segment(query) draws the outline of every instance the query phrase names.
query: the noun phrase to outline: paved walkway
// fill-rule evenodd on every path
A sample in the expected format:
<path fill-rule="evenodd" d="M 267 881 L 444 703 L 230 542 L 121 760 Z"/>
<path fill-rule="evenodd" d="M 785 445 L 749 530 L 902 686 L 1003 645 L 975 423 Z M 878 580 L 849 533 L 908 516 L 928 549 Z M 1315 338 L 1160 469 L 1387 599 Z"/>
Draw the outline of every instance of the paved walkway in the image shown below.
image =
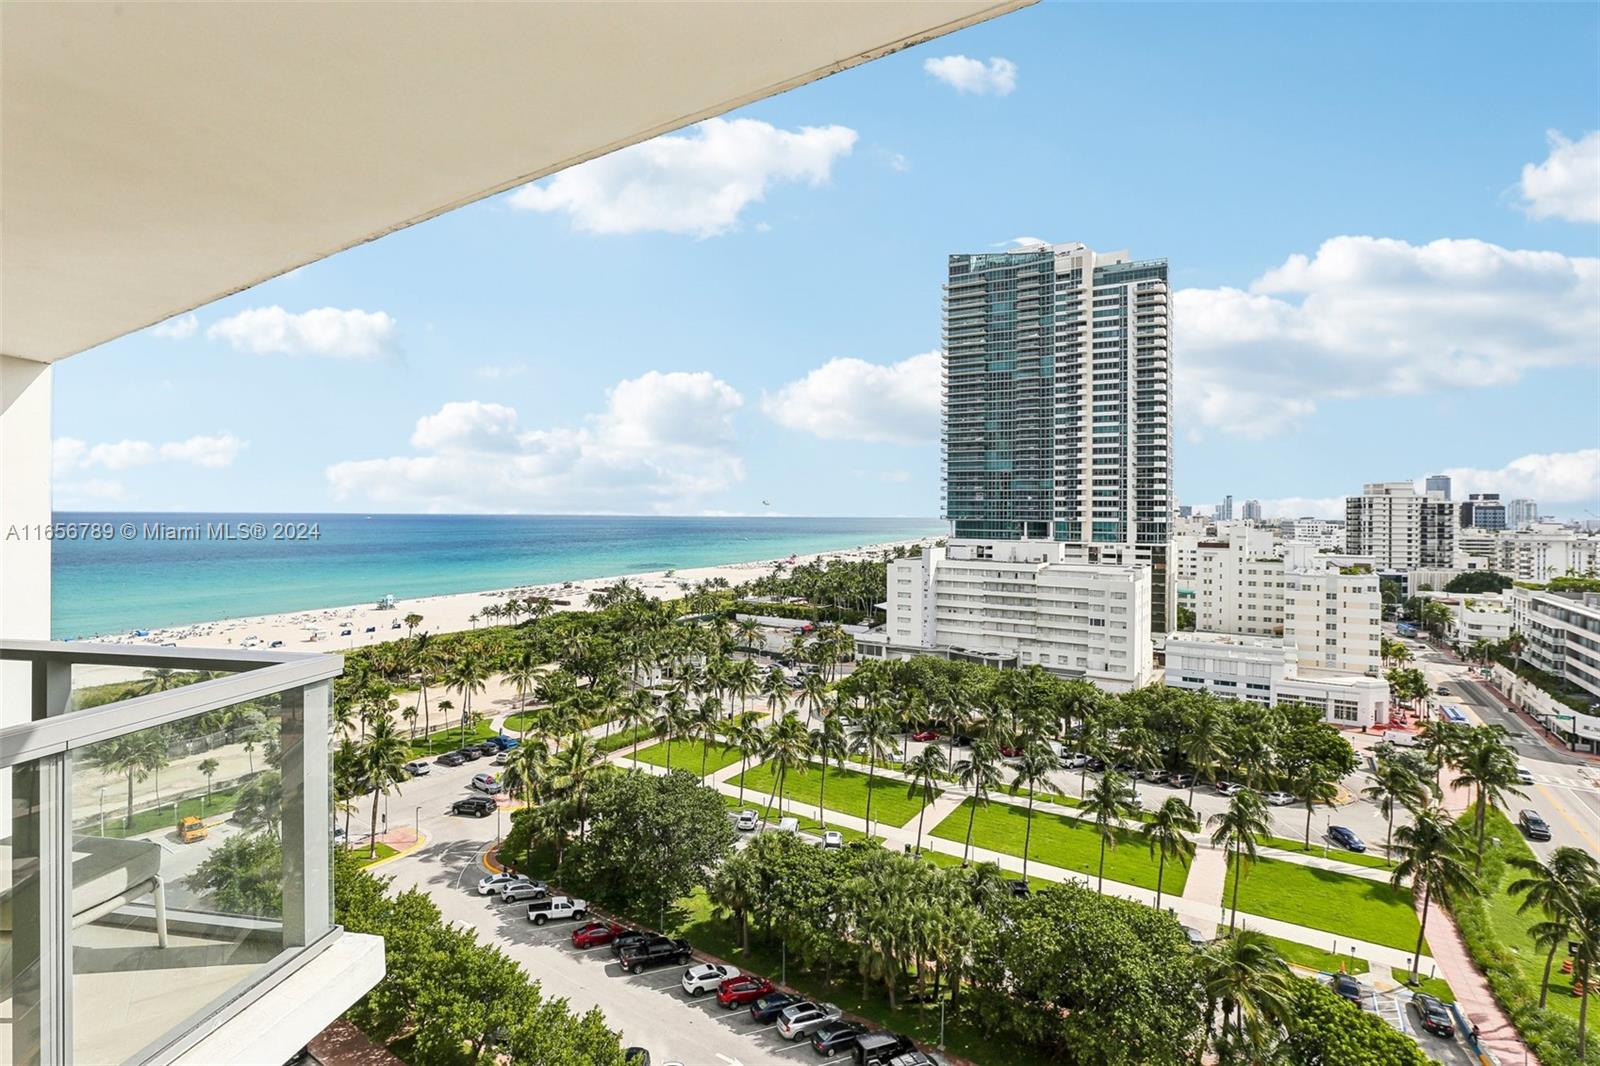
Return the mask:
<path fill-rule="evenodd" d="M 1508 1066 L 1538 1066 L 1539 1061 L 1527 1047 L 1495 999 L 1483 975 L 1474 963 L 1449 912 L 1435 903 L 1430 903 L 1427 916 L 1427 940 L 1440 974 L 1449 985 L 1464 1016 L 1480 1028 L 1480 1046 Z"/>

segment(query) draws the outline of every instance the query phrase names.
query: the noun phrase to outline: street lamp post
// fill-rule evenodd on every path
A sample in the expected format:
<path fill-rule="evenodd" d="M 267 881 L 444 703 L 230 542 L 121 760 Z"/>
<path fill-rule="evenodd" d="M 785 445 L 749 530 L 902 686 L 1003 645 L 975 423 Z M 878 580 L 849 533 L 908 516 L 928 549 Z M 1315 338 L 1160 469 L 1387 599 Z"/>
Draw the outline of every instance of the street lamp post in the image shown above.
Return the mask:
<path fill-rule="evenodd" d="M 414 831 L 417 840 L 420 840 L 420 804 L 415 808 L 414 821 Z"/>
<path fill-rule="evenodd" d="M 100 809 L 99 816 L 101 837 L 105 836 L 105 817 L 104 808 L 105 786 L 101 786 L 99 792 L 99 803 Z"/>

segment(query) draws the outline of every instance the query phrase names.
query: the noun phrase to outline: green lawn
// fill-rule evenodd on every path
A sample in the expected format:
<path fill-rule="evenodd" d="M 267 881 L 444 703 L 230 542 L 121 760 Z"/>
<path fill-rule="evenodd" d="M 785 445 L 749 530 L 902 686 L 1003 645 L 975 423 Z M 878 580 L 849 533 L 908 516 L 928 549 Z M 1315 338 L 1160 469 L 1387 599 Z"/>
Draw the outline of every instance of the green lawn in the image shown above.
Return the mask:
<path fill-rule="evenodd" d="M 906 781 L 878 776 L 872 780 L 872 815 L 874 823 L 902 826 L 914 819 L 923 805 L 920 796 L 908 797 Z M 868 774 L 830 766 L 826 775 L 824 799 L 828 810 L 865 818 L 868 793 Z M 801 772 L 798 767 L 786 773 L 783 794 L 788 799 L 818 806 L 823 785 L 821 767 L 812 763 Z M 771 793 L 774 786 L 774 774 L 769 764 L 762 763 L 729 782 L 737 787 L 742 777 L 745 787 L 763 797 Z"/>
<path fill-rule="evenodd" d="M 1385 858 L 1372 852 L 1362 853 L 1351 852 L 1330 846 L 1325 848 L 1322 842 L 1313 837 L 1311 847 L 1307 848 L 1302 838 L 1265 837 L 1258 841 L 1259 845 L 1293 853 L 1316 856 L 1371 868 L 1389 868 L 1389 864 Z"/>
<path fill-rule="evenodd" d="M 1099 838 L 1090 824 L 1042 809 L 1034 810 L 1029 859 L 1096 877 L 1100 855 Z M 1027 828 L 1027 808 L 1004 803 L 994 803 L 978 809 L 973 824 L 972 845 L 1021 857 Z M 1157 863 L 1135 831 L 1117 831 L 1117 846 L 1106 849 L 1105 874 L 1106 879 L 1152 890 L 1157 886 Z M 959 843 L 964 842 L 972 800 L 968 800 L 931 831 L 934 835 Z M 1168 862 L 1162 891 L 1181 896 L 1187 877 L 1187 865 Z"/>
<path fill-rule="evenodd" d="M 533 711 L 525 711 L 507 716 L 504 722 L 504 728 L 507 733 L 521 736 L 523 731 L 533 729 L 540 724 L 539 719 L 540 715 Z"/>
<path fill-rule="evenodd" d="M 960 856 L 930 850 L 925 847 L 920 857 L 936 865 L 948 867 L 958 867 L 962 864 Z M 1031 891 L 1038 892 L 1059 883 L 1031 875 L 1027 878 Z M 1004 874 L 1011 879 L 1015 879 L 1020 875 L 1008 870 Z"/>
<path fill-rule="evenodd" d="M 1268 936 L 1268 939 L 1284 958 L 1291 963 L 1329 973 L 1337 973 L 1342 965 L 1345 972 L 1353 975 L 1367 973 L 1371 967 L 1368 961 L 1348 954 L 1337 955 L 1312 946 L 1281 938 Z"/>
<path fill-rule="evenodd" d="M 235 797 L 241 786 L 214 789 L 207 798 L 204 793 L 174 798 L 154 807 L 135 810 L 131 827 L 125 824 L 126 805 L 108 801 L 104 808 L 103 832 L 99 804 L 91 817 L 78 819 L 77 826 L 81 831 L 111 838 L 120 838 L 144 834 L 159 829 L 175 830 L 179 818 L 191 815 L 206 818 L 231 810 L 235 803 Z M 109 786 L 106 792 L 108 800 L 116 794 Z"/>
<path fill-rule="evenodd" d="M 361 862 L 363 867 L 371 865 L 398 854 L 396 849 L 380 841 L 377 845 L 377 854 L 373 857 L 368 857 L 369 846 L 363 845 L 358 845 L 350 850 L 360 854 Z"/>
<path fill-rule="evenodd" d="M 738 762 L 742 756 L 739 748 L 719 743 L 707 746 L 697 741 L 676 740 L 671 744 L 670 765 L 667 756 L 667 746 L 664 741 L 639 749 L 638 762 L 687 771 L 697 776 L 702 776 L 702 753 L 706 754 L 703 773 L 708 774 Z M 633 757 L 630 751 L 627 757 L 631 763 Z"/>
<path fill-rule="evenodd" d="M 1453 992 L 1448 984 L 1444 979 L 1436 977 L 1431 978 L 1423 977 L 1417 990 L 1434 996 L 1443 1002 L 1448 1004 L 1456 1002 Z M 1402 985 L 1406 984 L 1410 973 L 1404 968 L 1391 968 L 1391 979 Z"/>
<path fill-rule="evenodd" d="M 438 730 L 425 738 L 419 738 L 410 742 L 410 755 L 413 759 L 434 756 L 459 749 L 463 746 L 461 729 L 457 728 Z M 470 744 L 480 742 L 498 734 L 486 720 L 466 731 L 465 743 Z"/>
<path fill-rule="evenodd" d="M 1414 949 L 1419 926 L 1407 894 L 1383 882 L 1317 869 L 1292 862 L 1262 858 L 1246 868 L 1237 899 L 1241 911 L 1409 951 Z M 1231 870 L 1224 886 L 1224 905 L 1231 900 L 1233 878 Z"/>
<path fill-rule="evenodd" d="M 829 984 L 820 969 L 804 970 L 794 950 L 788 952 L 787 984 L 802 994 L 837 1005 L 848 1014 L 864 1018 L 875 1027 L 905 1034 L 931 1045 L 937 1043 L 940 1031 L 940 1011 L 938 1002 L 903 1006 L 891 1012 L 878 982 L 873 982 L 867 996 L 861 996 L 861 981 L 853 966 L 838 965 Z M 715 918 L 704 892 L 699 890 L 683 901 L 683 919 L 672 933 L 687 939 L 699 950 L 778 981 L 782 968 L 781 945 L 776 941 L 762 944 L 753 921 L 750 951 L 740 950 L 736 925 L 732 921 Z M 946 1017 L 945 1038 L 948 1052 L 981 1066 L 1043 1066 L 1055 1060 L 1028 1047 L 997 1046 L 981 1023 L 971 1023 L 950 1011 Z M 910 990 L 910 979 L 901 983 L 902 990 Z"/>
<path fill-rule="evenodd" d="M 613 731 L 610 735 L 597 738 L 596 745 L 599 750 L 605 753 L 610 753 L 626 748 L 630 748 L 636 739 L 640 742 L 642 751 L 645 743 L 652 738 L 653 732 L 649 726 L 636 726 L 629 729 Z"/>

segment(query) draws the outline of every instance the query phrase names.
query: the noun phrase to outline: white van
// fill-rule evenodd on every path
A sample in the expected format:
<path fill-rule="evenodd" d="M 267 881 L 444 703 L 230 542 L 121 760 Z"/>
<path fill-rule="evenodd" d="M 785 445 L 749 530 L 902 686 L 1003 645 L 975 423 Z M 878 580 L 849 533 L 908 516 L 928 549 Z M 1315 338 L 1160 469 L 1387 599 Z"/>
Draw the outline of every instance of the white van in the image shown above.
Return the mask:
<path fill-rule="evenodd" d="M 776 827 L 776 831 L 781 833 L 798 834 L 798 822 L 796 818 L 792 817 L 783 817 L 778 823 Z"/>

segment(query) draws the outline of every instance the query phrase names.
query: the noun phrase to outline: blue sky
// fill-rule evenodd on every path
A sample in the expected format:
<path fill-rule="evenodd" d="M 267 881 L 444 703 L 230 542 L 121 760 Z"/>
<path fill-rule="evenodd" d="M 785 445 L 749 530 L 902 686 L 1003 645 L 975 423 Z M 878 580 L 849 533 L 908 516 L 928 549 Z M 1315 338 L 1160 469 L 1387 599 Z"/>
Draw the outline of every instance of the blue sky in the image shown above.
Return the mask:
<path fill-rule="evenodd" d="M 1454 470 L 1463 487 L 1536 497 L 1550 514 L 1600 513 L 1600 9 L 1592 5 L 1042 5 L 908 51 L 368 244 L 62 363 L 56 372 L 57 509 L 621 512 L 926 515 L 938 512 L 937 363 L 944 256 L 1029 237 L 1170 258 L 1176 297 L 1176 491 L 1186 504 L 1257 497 L 1282 514 L 1324 512 L 1363 483 Z"/>

